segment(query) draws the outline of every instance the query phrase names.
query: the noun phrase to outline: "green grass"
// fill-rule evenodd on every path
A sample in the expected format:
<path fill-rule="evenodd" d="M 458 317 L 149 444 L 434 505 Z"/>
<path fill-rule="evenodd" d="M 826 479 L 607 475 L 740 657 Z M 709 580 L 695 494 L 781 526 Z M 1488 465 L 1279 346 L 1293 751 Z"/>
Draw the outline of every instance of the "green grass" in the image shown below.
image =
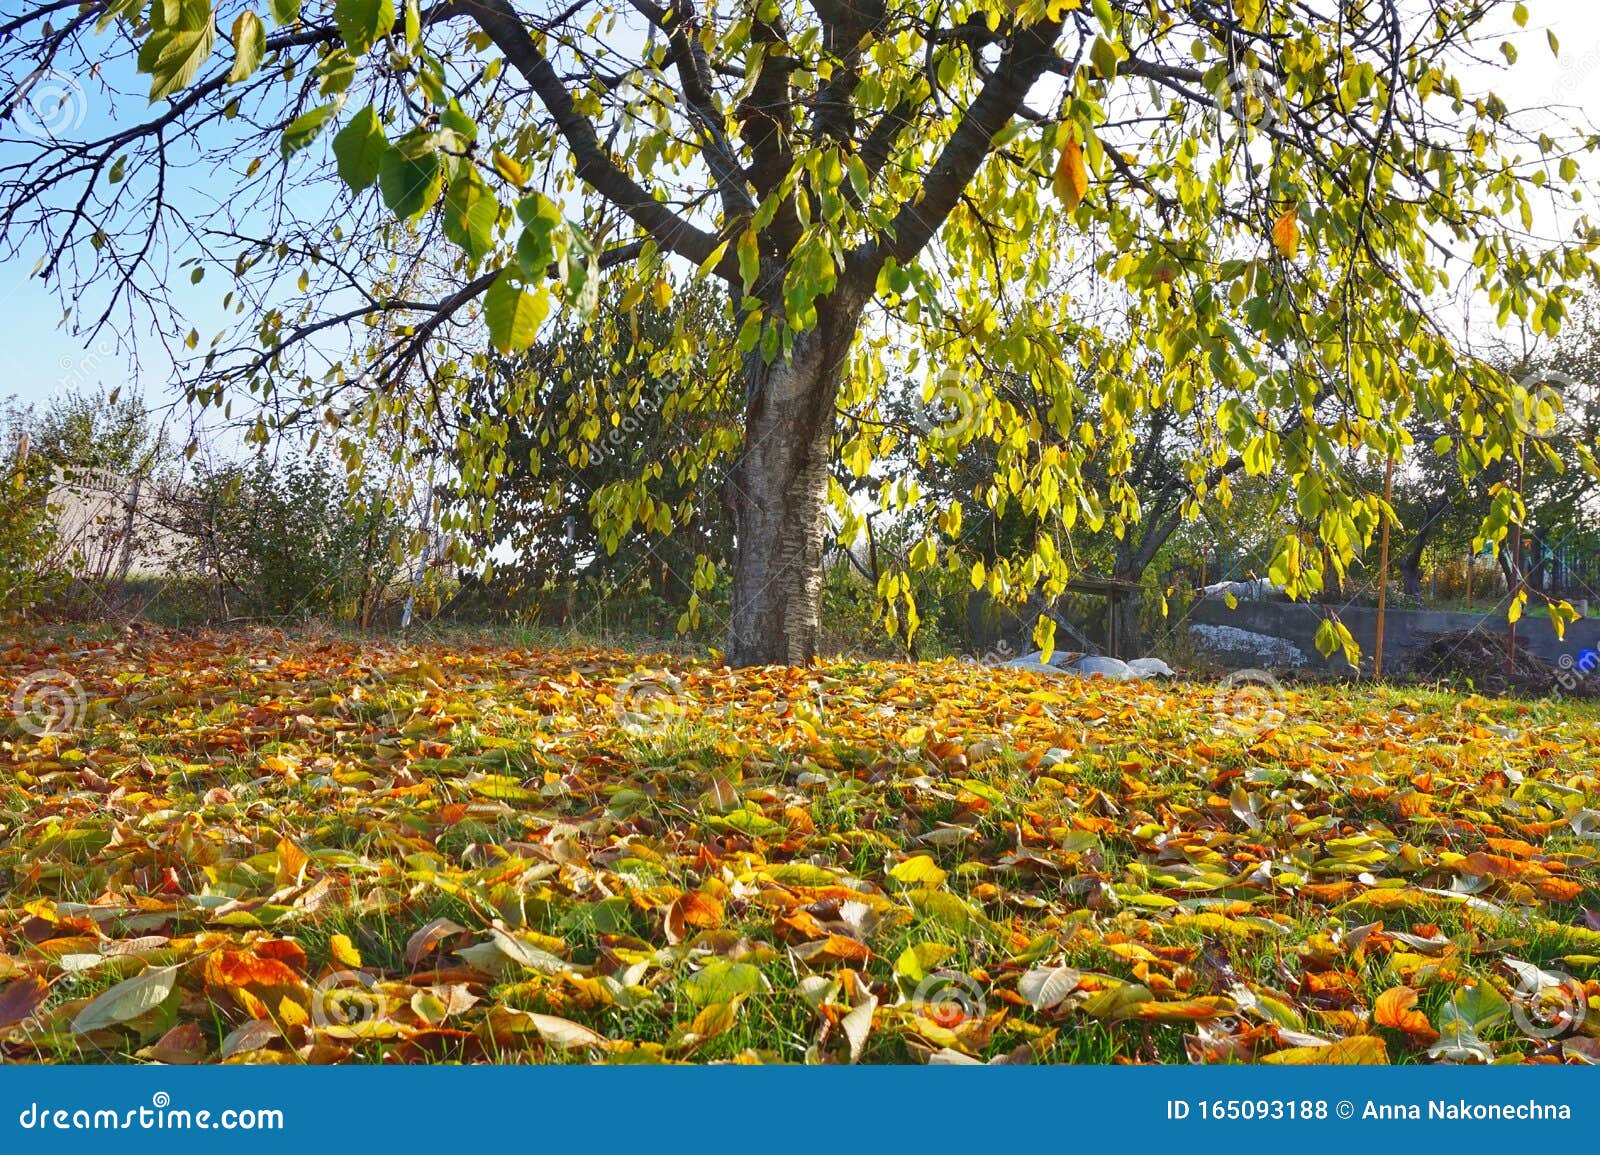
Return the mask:
<path fill-rule="evenodd" d="M 82 710 L 60 734 L 32 734 L 14 719 L 0 738 L 0 1005 L 23 1009 L 0 1029 L 6 1060 L 138 1062 L 179 1053 L 196 1061 L 909 1062 L 1019 1058 L 1050 1062 L 1267 1061 L 1354 1043 L 1395 1063 L 1445 1058 L 1430 1034 L 1469 1008 L 1480 1058 L 1560 1060 L 1591 1056 L 1600 1022 L 1597 704 L 1492 700 L 1414 686 L 1320 685 L 1281 689 L 1275 729 L 1216 704 L 1213 685 L 1080 682 L 961 664 L 834 663 L 807 670 L 725 671 L 683 656 L 526 647 L 469 638 L 406 647 L 265 632 L 145 635 L 117 650 L 36 639 L 20 670 L 64 669 L 83 687 Z M 1552 1040 L 1518 1026 L 1519 962 L 1568 976 L 1573 1028 Z M 353 1029 L 329 1020 L 324 988 L 358 983 L 377 1009 Z M 1404 1030 L 1375 1021 L 1381 995 L 1411 989 L 1427 1027 Z M 619 706 L 637 673 L 671 665 L 669 701 Z M 174 978 L 159 1006 L 116 1009 L 118 991 L 169 972 Z M 1070 990 L 1046 1006 L 1026 993 L 1053 969 L 1073 971 Z"/>

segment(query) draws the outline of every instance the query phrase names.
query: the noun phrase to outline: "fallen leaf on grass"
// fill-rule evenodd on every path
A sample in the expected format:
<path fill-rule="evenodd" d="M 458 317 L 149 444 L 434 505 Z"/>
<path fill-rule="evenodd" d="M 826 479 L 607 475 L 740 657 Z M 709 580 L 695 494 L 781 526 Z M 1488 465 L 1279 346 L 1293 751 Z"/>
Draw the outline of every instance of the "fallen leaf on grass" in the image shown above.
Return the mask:
<path fill-rule="evenodd" d="M 1277 1065 L 1363 1065 L 1384 1064 L 1388 1062 L 1387 1049 L 1382 1038 L 1372 1035 L 1359 1035 L 1334 1042 L 1324 1047 L 1308 1046 L 1291 1048 L 1263 1056 L 1261 1062 Z"/>

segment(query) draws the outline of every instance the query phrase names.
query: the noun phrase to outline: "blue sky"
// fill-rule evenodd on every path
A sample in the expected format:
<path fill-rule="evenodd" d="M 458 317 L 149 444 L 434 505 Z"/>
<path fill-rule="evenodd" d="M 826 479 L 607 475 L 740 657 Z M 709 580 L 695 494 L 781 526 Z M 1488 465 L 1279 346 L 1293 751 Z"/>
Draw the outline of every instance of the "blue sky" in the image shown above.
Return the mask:
<path fill-rule="evenodd" d="M 94 339 L 72 333 L 57 292 L 33 273 L 42 250 L 32 245 L 23 257 L 0 261 L 0 341 L 9 352 L 7 372 L 0 386 L 0 396 L 15 395 L 26 403 L 41 403 L 67 390 L 134 386 L 154 402 L 169 400 L 174 370 L 161 342 L 143 331 L 129 334 L 140 352 L 137 366 L 126 348 L 119 348 L 118 335 L 109 331 Z M 59 85 L 37 98 L 42 118 L 57 110 L 70 123 L 70 139 L 96 139 L 153 115 L 151 107 L 139 99 L 112 102 L 98 83 L 77 84 L 72 88 Z M 185 292 L 186 304 L 196 310 L 196 320 L 209 320 L 212 330 L 222 321 L 217 292 Z M 182 209 L 198 209 L 203 203 L 199 191 L 179 184 L 172 189 L 172 201 Z M 139 91 L 147 83 L 124 68 L 127 77 L 108 75 L 105 79 L 120 91 Z M 0 141 L 0 159 L 9 162 L 22 155 L 17 144 Z M 20 78 L 7 76 L 7 90 Z M 60 93 L 65 103 L 55 103 Z"/>

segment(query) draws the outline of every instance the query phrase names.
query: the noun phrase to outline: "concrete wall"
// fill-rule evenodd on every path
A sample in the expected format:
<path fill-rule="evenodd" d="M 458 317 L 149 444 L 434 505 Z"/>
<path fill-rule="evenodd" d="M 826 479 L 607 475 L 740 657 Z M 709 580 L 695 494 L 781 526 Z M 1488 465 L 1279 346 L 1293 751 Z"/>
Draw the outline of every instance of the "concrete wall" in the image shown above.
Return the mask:
<path fill-rule="evenodd" d="M 64 566 L 71 564 L 74 573 L 85 578 L 105 578 L 118 575 L 126 556 L 129 576 L 171 576 L 179 571 L 195 544 L 170 527 L 180 523 L 180 512 L 155 483 L 138 484 L 131 478 L 97 469 L 75 470 L 69 479 L 59 468 L 47 500 L 57 538 L 55 551 Z"/>
<path fill-rule="evenodd" d="M 1322 606 L 1282 601 L 1241 601 L 1233 610 L 1220 598 L 1207 598 L 1193 606 L 1187 621 L 1242 630 L 1288 641 L 1303 653 L 1309 666 L 1348 669 L 1340 654 L 1328 661 L 1316 650 L 1315 635 L 1324 615 Z M 1488 614 L 1388 609 L 1385 629 L 1384 660 L 1385 668 L 1398 670 L 1421 641 L 1419 634 L 1472 629 L 1504 637 L 1508 629 L 1503 605 Z M 1590 618 L 1568 625 L 1564 639 L 1558 639 L 1549 620 L 1542 618 L 1525 618 L 1517 625 L 1518 642 L 1541 659 L 1555 666 L 1565 654 L 1574 660 L 1586 649 L 1600 649 L 1600 619 Z M 1376 647 L 1376 609 L 1351 607 L 1338 610 L 1338 616 L 1362 647 L 1364 664 L 1369 664 Z"/>

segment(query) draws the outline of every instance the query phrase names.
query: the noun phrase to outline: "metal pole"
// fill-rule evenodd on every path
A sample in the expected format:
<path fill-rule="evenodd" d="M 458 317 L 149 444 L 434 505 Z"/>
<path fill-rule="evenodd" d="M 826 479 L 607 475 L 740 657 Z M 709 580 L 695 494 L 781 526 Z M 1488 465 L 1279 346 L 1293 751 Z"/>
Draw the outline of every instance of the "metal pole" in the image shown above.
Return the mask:
<path fill-rule="evenodd" d="M 1387 590 L 1389 566 L 1390 522 L 1387 508 L 1392 500 L 1393 473 L 1394 459 L 1391 454 L 1386 463 L 1384 498 L 1385 508 L 1381 531 L 1381 536 L 1375 654 L 1374 659 L 1374 678 L 1381 677 L 1383 664 L 1386 615 Z"/>
<path fill-rule="evenodd" d="M 1511 597 L 1514 605 L 1523 594 L 1524 586 L 1521 558 L 1523 527 L 1520 520 L 1513 526 L 1514 534 L 1512 549 L 1512 584 Z M 1505 672 L 1509 677 L 1514 672 L 1518 622 L 1514 619 L 1509 621 L 1508 628 Z M 1519 451 L 1516 463 L 1516 489 L 1519 505 L 1523 497 L 1524 479 L 1523 462 Z"/>

